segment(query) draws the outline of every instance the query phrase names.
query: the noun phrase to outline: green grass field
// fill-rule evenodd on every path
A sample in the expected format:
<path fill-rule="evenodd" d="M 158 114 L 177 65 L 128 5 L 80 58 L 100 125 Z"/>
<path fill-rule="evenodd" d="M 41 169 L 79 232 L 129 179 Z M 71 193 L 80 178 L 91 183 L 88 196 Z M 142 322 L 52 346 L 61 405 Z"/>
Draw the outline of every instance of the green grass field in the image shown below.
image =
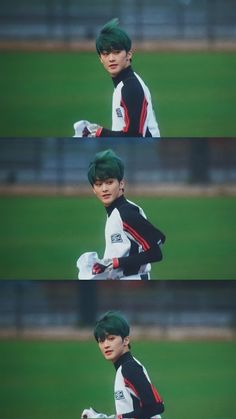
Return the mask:
<path fill-rule="evenodd" d="M 115 372 L 113 365 L 104 360 L 94 342 L 76 342 L 18 341 L 1 341 L 0 346 L 0 417 L 6 419 L 78 419 L 83 409 L 91 405 L 99 411 L 110 414 L 114 413 L 113 387 Z M 146 342 L 134 342 L 132 347 L 133 355 L 143 362 L 165 402 L 166 409 L 163 419 L 200 419 L 234 419 L 236 406 L 234 390 L 235 386 L 236 372 L 235 352 L 236 342 Z"/>
<path fill-rule="evenodd" d="M 74 134 L 73 123 L 80 119 L 87 119 L 107 127 L 111 127 L 111 99 L 113 88 L 112 82 L 101 66 L 95 53 L 89 52 L 2 52 L 0 54 L 0 89 L 1 93 L 0 116 L 0 128 L 1 136 L 68 137 Z M 161 136 L 184 137 L 213 137 L 236 136 L 235 112 L 236 94 L 235 74 L 236 70 L 236 54 L 223 52 L 165 52 L 145 53 L 137 51 L 134 56 L 133 65 L 135 71 L 141 75 L 151 90 L 153 101 L 161 131 Z"/>
<path fill-rule="evenodd" d="M 0 229 L 1 233 L 0 250 L 1 267 L 0 272 L 0 278 L 11 279 L 77 279 L 76 259 L 83 253 L 87 251 L 97 251 L 101 258 L 104 250 L 104 229 L 106 214 L 100 202 L 96 200 L 91 191 L 91 197 L 0 197 Z M 235 279 L 236 265 L 235 253 L 236 201 L 235 197 L 189 198 L 140 198 L 128 196 L 142 206 L 151 222 L 165 232 L 167 240 L 163 250 L 165 259 L 160 263 L 153 264 L 152 273 L 152 279 Z"/>

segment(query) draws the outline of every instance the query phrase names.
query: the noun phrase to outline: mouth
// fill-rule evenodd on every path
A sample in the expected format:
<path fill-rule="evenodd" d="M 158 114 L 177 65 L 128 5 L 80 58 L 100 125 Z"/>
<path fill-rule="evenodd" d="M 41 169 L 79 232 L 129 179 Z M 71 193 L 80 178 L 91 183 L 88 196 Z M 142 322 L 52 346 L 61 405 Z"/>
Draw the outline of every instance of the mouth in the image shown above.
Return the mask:
<path fill-rule="evenodd" d="M 102 196 L 103 199 L 107 199 L 110 198 L 111 195 L 110 194 L 106 194 Z"/>
<path fill-rule="evenodd" d="M 114 69 L 117 68 L 117 64 L 110 64 L 109 67 L 110 69 Z"/>
<path fill-rule="evenodd" d="M 106 352 L 105 350 L 105 355 L 107 355 L 108 356 L 112 354 L 112 350 L 107 350 Z"/>

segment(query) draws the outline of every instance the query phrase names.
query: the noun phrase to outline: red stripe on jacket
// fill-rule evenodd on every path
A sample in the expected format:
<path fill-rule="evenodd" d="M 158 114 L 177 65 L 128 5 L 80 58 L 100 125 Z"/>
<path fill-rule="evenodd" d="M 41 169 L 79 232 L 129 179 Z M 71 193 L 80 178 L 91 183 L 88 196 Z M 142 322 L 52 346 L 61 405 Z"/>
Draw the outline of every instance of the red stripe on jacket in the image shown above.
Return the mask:
<path fill-rule="evenodd" d="M 124 119 L 125 125 L 123 129 L 123 132 L 127 132 L 129 129 L 130 125 L 130 121 L 128 111 L 128 109 L 123 99 L 121 99 L 121 105 L 124 109 Z"/>
<path fill-rule="evenodd" d="M 145 97 L 144 96 L 142 107 L 140 120 L 139 129 L 139 133 L 143 135 L 143 132 L 146 119 L 147 115 L 147 111 L 148 103 Z"/>
<path fill-rule="evenodd" d="M 151 384 L 152 390 L 156 401 L 158 402 L 162 402 L 162 400 L 159 395 L 155 387 Z"/>
<path fill-rule="evenodd" d="M 139 235 L 140 234 L 129 225 L 127 223 L 123 222 L 123 226 L 125 231 L 129 232 L 134 238 L 136 240 L 140 243 L 144 251 L 150 249 L 150 245 L 147 242 L 143 237 Z"/>
<path fill-rule="evenodd" d="M 140 399 L 140 396 L 139 398 L 138 392 L 134 386 L 130 381 L 125 378 L 124 379 L 125 385 L 131 389 L 132 391 L 133 389 L 134 394 Z M 151 388 L 155 399 L 157 403 L 158 402 L 162 402 L 162 400 L 159 395 L 155 387 L 150 383 Z M 141 399 L 140 402 L 141 407 L 142 405 Z"/>
<path fill-rule="evenodd" d="M 134 386 L 130 381 L 125 378 L 124 377 L 124 381 L 127 388 L 128 387 L 132 390 L 133 390 L 134 393 L 137 397 L 138 398 L 140 399 L 137 391 Z M 140 405 L 142 406 L 141 399 L 140 401 Z"/>

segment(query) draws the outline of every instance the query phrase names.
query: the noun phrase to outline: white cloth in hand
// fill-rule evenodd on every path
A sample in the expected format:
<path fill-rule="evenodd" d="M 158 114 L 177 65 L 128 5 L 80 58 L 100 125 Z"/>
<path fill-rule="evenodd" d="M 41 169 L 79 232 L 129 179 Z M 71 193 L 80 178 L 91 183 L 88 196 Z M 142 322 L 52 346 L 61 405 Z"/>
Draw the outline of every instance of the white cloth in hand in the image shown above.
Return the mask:
<path fill-rule="evenodd" d="M 106 264 L 108 260 L 99 259 L 98 256 L 97 252 L 84 252 L 78 259 L 76 264 L 79 271 L 78 275 L 78 279 L 88 280 L 91 279 L 101 280 L 108 279 L 120 279 L 121 276 L 122 278 L 123 272 L 119 269 L 113 269 L 107 270 L 99 274 L 94 274 L 92 273 L 93 267 L 95 263 Z"/>
<path fill-rule="evenodd" d="M 82 413 L 81 418 L 86 419 L 95 418 L 100 419 L 104 418 L 108 418 L 108 416 L 107 415 L 102 413 L 98 413 L 97 411 L 90 407 L 89 409 L 84 409 Z"/>
<path fill-rule="evenodd" d="M 75 122 L 73 126 L 75 131 L 75 133 L 74 137 L 96 137 L 96 133 L 98 129 L 100 127 L 98 124 L 94 123 L 90 123 L 89 121 L 85 120 L 81 120 L 76 122 Z"/>

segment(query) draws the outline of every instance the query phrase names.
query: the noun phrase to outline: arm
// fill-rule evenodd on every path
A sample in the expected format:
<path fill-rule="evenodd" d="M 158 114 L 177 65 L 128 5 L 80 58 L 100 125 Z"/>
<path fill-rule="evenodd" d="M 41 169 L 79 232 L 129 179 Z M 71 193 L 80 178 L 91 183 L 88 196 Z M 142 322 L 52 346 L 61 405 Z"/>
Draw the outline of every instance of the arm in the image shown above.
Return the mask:
<path fill-rule="evenodd" d="M 125 275 L 131 275 L 137 273 L 141 265 L 144 265 L 148 263 L 157 262 L 162 260 L 162 254 L 160 246 L 165 243 L 165 236 L 160 230 L 155 227 L 137 211 L 131 210 L 126 211 L 124 207 L 124 209 L 120 211 L 123 223 L 123 228 L 128 237 L 136 243 L 137 248 L 135 253 L 130 255 L 126 257 L 119 257 L 116 262 L 116 268 L 120 267 L 124 271 Z M 141 246 L 142 250 L 139 254 L 138 250 L 138 246 Z"/>
<path fill-rule="evenodd" d="M 143 370 L 142 366 L 135 362 L 131 363 L 125 363 L 122 368 L 122 372 L 126 386 L 131 392 L 138 400 L 137 407 L 132 411 L 122 414 L 122 418 L 134 418 L 142 419 L 149 418 L 155 415 L 163 413 L 164 409 L 164 404 L 157 391 L 153 385 L 149 381 L 146 375 Z"/>

